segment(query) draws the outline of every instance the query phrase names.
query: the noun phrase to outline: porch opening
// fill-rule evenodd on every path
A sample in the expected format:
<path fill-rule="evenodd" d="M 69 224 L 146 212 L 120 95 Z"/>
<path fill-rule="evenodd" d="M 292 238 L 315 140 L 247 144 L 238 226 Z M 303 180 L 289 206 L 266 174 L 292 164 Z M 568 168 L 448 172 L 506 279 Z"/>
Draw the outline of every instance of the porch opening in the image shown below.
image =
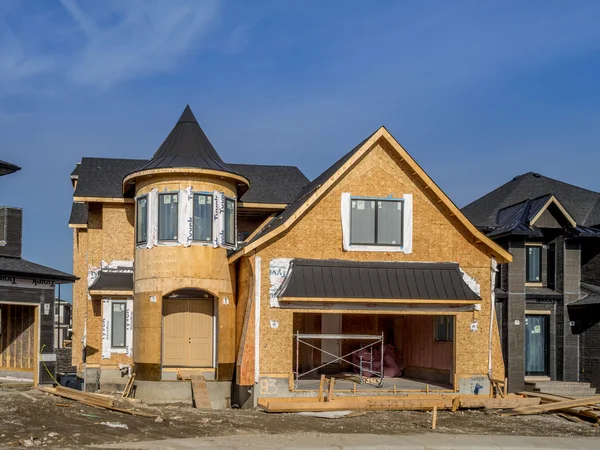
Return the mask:
<path fill-rule="evenodd" d="M 215 325 L 214 304 L 215 300 L 214 296 L 204 291 L 195 289 L 181 289 L 171 293 L 163 298 L 163 346 L 162 363 L 163 367 L 191 367 L 204 368 L 215 367 Z"/>
<path fill-rule="evenodd" d="M 294 313 L 294 334 L 301 335 L 300 344 L 294 335 L 293 350 L 293 370 L 298 390 L 318 390 L 320 375 L 334 376 L 339 387 L 341 383 L 347 383 L 347 388 L 353 388 L 354 382 L 358 390 L 377 389 L 383 371 L 383 388 L 409 391 L 450 390 L 454 388 L 454 316 L 445 315 L 356 314 L 336 313 Z M 329 335 L 326 339 L 315 336 L 319 334 Z M 382 336 L 383 343 L 376 341 L 377 336 Z M 338 335 L 337 339 L 330 335 Z"/>
<path fill-rule="evenodd" d="M 0 371 L 5 372 L 34 372 L 35 360 L 35 353 L 37 345 L 35 341 L 35 306 L 0 304 Z"/>

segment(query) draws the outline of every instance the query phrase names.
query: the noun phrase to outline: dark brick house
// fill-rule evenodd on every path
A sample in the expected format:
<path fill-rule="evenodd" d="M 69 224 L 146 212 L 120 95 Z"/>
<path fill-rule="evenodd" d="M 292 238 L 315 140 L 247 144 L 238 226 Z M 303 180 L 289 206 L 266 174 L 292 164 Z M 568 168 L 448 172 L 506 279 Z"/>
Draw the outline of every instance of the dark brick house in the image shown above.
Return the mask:
<path fill-rule="evenodd" d="M 600 193 L 588 190 L 533 173 L 527 173 L 512 180 L 464 207 L 462 211 L 478 228 L 513 254 L 513 263 L 501 265 L 497 278 L 496 289 L 497 318 L 501 334 L 503 352 L 511 391 L 523 390 L 527 381 L 555 380 L 560 381 L 585 381 L 600 389 L 600 286 Z"/>
<path fill-rule="evenodd" d="M 52 383 L 52 377 L 56 375 L 56 356 L 54 344 L 54 313 L 55 285 L 61 283 L 71 283 L 75 281 L 75 276 L 22 259 L 22 209 L 3 206 L 0 210 L 0 376 L 13 376 L 21 378 L 31 378 L 36 384 Z M 20 170 L 18 166 L 0 161 L 0 177 Z"/>

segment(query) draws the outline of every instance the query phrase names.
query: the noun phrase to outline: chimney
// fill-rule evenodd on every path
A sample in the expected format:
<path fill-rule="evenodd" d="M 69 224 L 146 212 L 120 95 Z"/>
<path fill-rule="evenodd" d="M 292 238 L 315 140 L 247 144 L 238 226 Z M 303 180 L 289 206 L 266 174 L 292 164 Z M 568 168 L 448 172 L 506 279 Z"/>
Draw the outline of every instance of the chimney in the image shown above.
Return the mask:
<path fill-rule="evenodd" d="M 0 207 L 0 257 L 6 257 L 21 258 L 22 254 L 22 209 L 18 208 L 3 206 L 5 207 Z"/>

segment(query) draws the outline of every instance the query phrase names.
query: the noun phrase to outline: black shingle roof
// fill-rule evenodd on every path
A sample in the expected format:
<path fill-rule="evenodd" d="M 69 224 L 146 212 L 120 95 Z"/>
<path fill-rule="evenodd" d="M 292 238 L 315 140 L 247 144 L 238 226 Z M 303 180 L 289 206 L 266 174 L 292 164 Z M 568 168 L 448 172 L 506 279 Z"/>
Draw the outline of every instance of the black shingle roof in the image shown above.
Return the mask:
<path fill-rule="evenodd" d="M 1 176 L 13 173 L 20 170 L 21 169 L 20 167 L 10 163 L 0 160 L 0 176 Z"/>
<path fill-rule="evenodd" d="M 87 225 L 88 221 L 88 208 L 89 208 L 87 203 L 79 202 L 74 202 L 72 206 L 71 212 L 69 220 L 69 224 L 74 225 Z"/>
<path fill-rule="evenodd" d="M 297 167 L 287 166 L 254 165 L 244 164 L 229 164 L 237 171 L 250 180 L 251 185 L 249 190 L 241 197 L 240 201 L 259 203 L 289 203 L 294 200 L 301 188 L 310 182 Z M 146 163 L 148 160 L 130 159 L 92 158 L 85 157 L 76 167 L 72 175 L 77 177 L 77 187 L 74 193 L 75 197 L 85 197 L 118 198 L 122 197 L 122 181 L 127 174 Z"/>
<path fill-rule="evenodd" d="M 18 277 L 41 278 L 61 282 L 74 282 L 77 278 L 76 276 L 42 265 L 37 264 L 27 260 L 19 258 L 14 258 L 0 257 L 0 274 Z"/>
<path fill-rule="evenodd" d="M 578 225 L 593 226 L 600 224 L 600 193 L 585 189 L 534 173 L 530 172 L 517 177 L 464 207 L 462 211 L 472 223 L 481 228 L 494 228 L 498 226 L 498 215 L 499 211 L 509 206 L 517 204 L 526 200 L 533 199 L 547 195 L 554 194 L 560 202 L 574 219 Z"/>
<path fill-rule="evenodd" d="M 100 290 L 121 291 L 133 291 L 133 271 L 119 271 L 101 270 L 93 284 L 89 287 L 90 291 Z"/>
<path fill-rule="evenodd" d="M 78 177 L 77 186 L 74 193 L 75 197 L 87 197 L 118 198 L 123 197 L 122 190 L 122 184 L 124 176 L 143 164 L 148 160 L 130 159 L 96 158 L 84 158 L 74 171 Z"/>
<path fill-rule="evenodd" d="M 481 300 L 480 296 L 473 292 L 464 281 L 458 263 L 419 263 L 397 262 L 368 262 L 333 260 L 293 259 L 286 278 L 276 296 L 282 298 L 314 298 L 333 299 L 337 298 L 372 299 L 407 299 L 430 300 Z"/>
<path fill-rule="evenodd" d="M 237 171 L 223 161 L 199 125 L 188 104 L 175 126 L 150 160 L 136 169 L 132 173 L 147 170 L 165 168 L 196 168 L 207 169 L 240 175 Z"/>

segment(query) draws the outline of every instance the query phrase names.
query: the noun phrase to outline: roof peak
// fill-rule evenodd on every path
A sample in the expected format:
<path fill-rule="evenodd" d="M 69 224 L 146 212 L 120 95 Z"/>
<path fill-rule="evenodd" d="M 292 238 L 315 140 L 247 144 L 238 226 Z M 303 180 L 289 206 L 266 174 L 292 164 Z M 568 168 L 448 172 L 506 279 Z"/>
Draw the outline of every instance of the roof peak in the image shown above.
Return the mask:
<path fill-rule="evenodd" d="M 180 117 L 177 123 L 186 123 L 186 122 L 198 124 L 197 120 L 194 115 L 188 103 L 185 108 Z"/>

